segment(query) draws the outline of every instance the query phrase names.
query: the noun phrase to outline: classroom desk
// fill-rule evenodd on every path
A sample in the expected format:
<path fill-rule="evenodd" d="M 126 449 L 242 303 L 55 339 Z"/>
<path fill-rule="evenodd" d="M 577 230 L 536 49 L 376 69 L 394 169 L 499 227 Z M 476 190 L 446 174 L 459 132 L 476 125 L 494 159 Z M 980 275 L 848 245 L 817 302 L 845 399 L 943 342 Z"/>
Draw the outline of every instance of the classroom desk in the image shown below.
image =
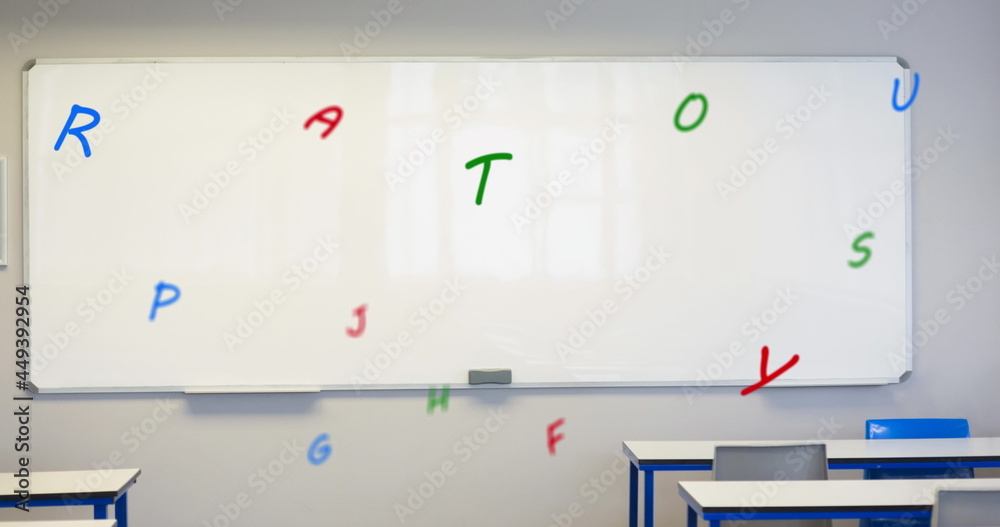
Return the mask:
<path fill-rule="evenodd" d="M 30 476 L 30 502 L 28 507 L 90 505 L 94 506 L 94 518 L 99 520 L 108 519 L 107 506 L 114 503 L 115 517 L 119 527 L 128 527 L 127 514 L 127 491 L 136 482 L 141 469 L 126 469 L 43 472 L 33 472 Z M 20 499 L 12 489 L 15 485 L 4 485 L 0 492 L 0 508 L 13 508 Z M 4 473 L 1 477 L 8 482 L 16 481 L 13 473 Z M 77 492 L 79 488 L 87 489 L 87 492 Z"/>
<path fill-rule="evenodd" d="M 653 477 L 656 470 L 679 471 L 711 470 L 716 445 L 768 445 L 826 443 L 829 469 L 992 467 L 1000 467 L 1000 438 L 962 438 L 955 439 L 821 440 L 772 441 L 625 441 L 622 448 L 631 461 L 630 472 L 629 527 L 638 527 L 638 471 L 644 471 L 644 523 L 646 527 L 653 527 Z"/>
<path fill-rule="evenodd" d="M 710 527 L 719 527 L 721 521 L 800 519 L 927 518 L 931 516 L 937 490 L 943 488 L 951 490 L 993 488 L 1000 488 L 1000 479 L 924 479 L 920 480 L 865 480 L 781 481 L 717 481 L 679 482 L 679 493 L 688 505 L 688 527 L 696 527 L 698 516 L 710 522 Z"/>

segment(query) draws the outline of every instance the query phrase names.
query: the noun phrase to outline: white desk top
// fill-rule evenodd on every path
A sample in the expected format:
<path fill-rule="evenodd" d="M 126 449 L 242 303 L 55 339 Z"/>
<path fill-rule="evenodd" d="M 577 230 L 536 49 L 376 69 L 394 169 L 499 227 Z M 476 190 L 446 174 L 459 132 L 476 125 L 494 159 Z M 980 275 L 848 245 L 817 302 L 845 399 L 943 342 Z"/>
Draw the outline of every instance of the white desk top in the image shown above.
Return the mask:
<path fill-rule="evenodd" d="M 104 471 L 93 470 L 46 472 L 30 472 L 30 499 L 89 498 L 117 497 L 126 491 L 136 480 L 141 470 L 136 468 L 116 469 Z M 17 485 L 13 473 L 0 473 L 0 481 L 13 482 L 0 488 L 0 501 L 17 501 L 21 499 L 12 489 Z M 77 496 L 78 488 L 85 489 L 82 495 Z"/>
<path fill-rule="evenodd" d="M 0 522 L 0 527 L 117 527 L 117 520 L 72 520 L 70 521 L 22 521 Z"/>
<path fill-rule="evenodd" d="M 637 466 L 650 465 L 711 465 L 714 457 L 715 445 L 778 445 L 823 443 L 827 444 L 827 455 L 830 465 L 853 463 L 923 461 L 955 462 L 960 461 L 1000 461 L 1000 438 L 962 438 L 958 439 L 937 439 L 833 440 L 753 441 L 624 441 L 623 446 L 624 452 Z"/>
<path fill-rule="evenodd" d="M 752 502 L 755 495 L 766 498 L 761 506 L 753 505 L 757 512 L 850 512 L 899 511 L 926 511 L 932 508 L 937 490 L 986 489 L 1000 489 L 1000 479 L 927 479 L 923 480 L 835 480 L 813 481 L 715 481 L 679 482 L 680 495 L 697 513 L 738 514 Z"/>

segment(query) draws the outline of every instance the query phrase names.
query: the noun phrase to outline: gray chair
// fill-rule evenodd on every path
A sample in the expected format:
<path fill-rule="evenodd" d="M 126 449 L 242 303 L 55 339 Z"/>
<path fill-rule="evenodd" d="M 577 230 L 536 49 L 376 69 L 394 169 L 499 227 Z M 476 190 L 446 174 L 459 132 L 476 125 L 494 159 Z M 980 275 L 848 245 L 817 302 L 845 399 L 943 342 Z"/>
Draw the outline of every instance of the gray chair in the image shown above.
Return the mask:
<path fill-rule="evenodd" d="M 959 490 L 939 490 L 936 497 L 931 526 L 936 527 L 1000 527 L 1000 488 L 995 487 L 991 489 Z"/>
<path fill-rule="evenodd" d="M 826 446 L 822 444 L 800 444 L 776 446 L 716 446 L 713 468 L 714 481 L 755 481 L 770 482 L 770 484 L 762 484 L 759 492 L 747 498 L 747 506 L 741 514 L 735 515 L 731 520 L 722 522 L 723 527 L 832 527 L 832 520 L 766 520 L 754 521 L 753 517 L 756 507 L 765 505 L 768 497 L 780 492 L 781 480 L 828 480 Z"/>

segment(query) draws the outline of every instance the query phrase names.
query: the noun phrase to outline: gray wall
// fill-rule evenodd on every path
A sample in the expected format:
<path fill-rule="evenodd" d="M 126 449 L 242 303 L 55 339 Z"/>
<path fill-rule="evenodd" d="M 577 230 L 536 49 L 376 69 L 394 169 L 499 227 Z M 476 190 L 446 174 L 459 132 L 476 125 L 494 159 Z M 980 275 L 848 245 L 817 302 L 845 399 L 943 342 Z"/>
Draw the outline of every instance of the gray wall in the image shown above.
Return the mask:
<path fill-rule="evenodd" d="M 913 152 L 932 150 L 939 126 L 960 136 L 925 169 L 913 187 L 913 286 L 917 322 L 946 309 L 948 321 L 915 354 L 913 375 L 903 384 L 877 387 L 770 389 L 741 398 L 738 388 L 715 388 L 689 401 L 680 388 L 455 391 L 446 410 L 427 415 L 427 392 L 329 393 L 305 395 L 66 395 L 37 397 L 32 406 L 31 466 L 39 470 L 81 469 L 110 462 L 144 471 L 130 498 L 134 525 L 205 525 L 242 492 L 252 501 L 231 525 L 400 525 L 393 508 L 447 461 L 457 468 L 404 525 L 547 525 L 578 502 L 573 526 L 625 525 L 628 479 L 613 472 L 622 439 L 815 438 L 824 421 L 835 423 L 836 438 L 861 438 L 865 418 L 877 417 L 962 416 L 971 419 L 974 435 L 1000 436 L 997 402 L 1000 280 L 988 282 L 962 304 L 947 301 L 950 292 L 980 271 L 981 258 L 996 255 L 1000 241 L 1000 181 L 995 170 L 1000 162 L 1000 59 L 1000 1 L 762 1 L 669 2 L 586 0 L 558 24 L 553 31 L 544 12 L 559 9 L 557 0 L 507 2 L 403 0 L 403 8 L 361 52 L 370 56 L 684 55 L 687 44 L 727 7 L 736 17 L 703 53 L 713 55 L 895 55 L 905 58 L 923 80 L 912 114 Z M 220 18 L 210 1 L 69 1 L 15 52 L 7 33 L 22 31 L 22 17 L 46 19 L 37 0 L 0 3 L 0 155 L 9 159 L 9 267 L 0 273 L 3 350 L 13 345 L 14 289 L 22 277 L 21 192 L 21 68 L 34 58 L 200 56 L 335 56 L 387 1 L 331 2 L 246 0 Z M 2 470 L 14 470 L 13 353 L 3 353 L 0 376 L 9 382 L 0 424 Z M 660 525 L 682 525 L 676 473 L 657 476 Z M 329 433 L 333 452 L 324 464 L 312 465 L 303 453 L 281 455 L 285 443 L 308 446 L 320 433 Z M 454 446 L 486 424 L 492 408 L 510 415 L 500 426 L 478 432 L 478 451 Z M 896 31 L 883 35 L 877 24 L 903 5 L 912 12 Z M 546 450 L 546 426 L 565 417 L 555 457 Z M 82 517 L 87 511 L 56 508 L 31 512 L 33 518 Z M 25 514 L 7 508 L 0 519 L 21 519 Z M 254 474 L 268 469 L 278 474 L 269 481 Z M 706 474 L 680 474 L 684 479 L 702 479 Z M 168 399 L 171 411 L 156 410 Z"/>

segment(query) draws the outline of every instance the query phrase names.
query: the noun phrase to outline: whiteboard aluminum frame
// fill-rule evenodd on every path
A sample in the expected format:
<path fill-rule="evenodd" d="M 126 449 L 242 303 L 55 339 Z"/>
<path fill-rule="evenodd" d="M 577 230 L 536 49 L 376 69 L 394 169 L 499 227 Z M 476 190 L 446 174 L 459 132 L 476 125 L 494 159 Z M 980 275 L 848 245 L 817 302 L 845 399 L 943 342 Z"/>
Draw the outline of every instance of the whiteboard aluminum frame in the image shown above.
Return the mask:
<path fill-rule="evenodd" d="M 788 63 L 817 61 L 858 63 L 863 62 L 896 62 L 903 70 L 902 84 L 908 97 L 913 87 L 911 70 L 906 60 L 896 56 L 833 56 L 827 57 L 805 56 L 715 56 L 693 57 L 676 54 L 671 56 L 564 56 L 542 57 L 401 57 L 395 56 L 373 57 L 163 57 L 36 59 L 26 62 L 22 70 L 23 133 L 22 138 L 23 166 L 28 166 L 28 72 L 34 65 L 81 64 L 173 63 L 371 63 L 394 62 L 594 62 L 676 62 L 680 68 L 682 63 L 771 62 Z M 900 378 L 836 379 L 801 381 L 779 379 L 766 387 L 886 385 L 903 382 L 912 374 L 914 348 L 912 343 L 913 331 L 912 194 L 912 147 L 911 120 L 909 108 L 904 113 L 904 154 L 902 178 L 904 185 L 905 299 L 906 333 L 909 338 L 901 344 L 905 353 L 906 367 Z M 40 389 L 29 381 L 30 390 L 37 393 L 233 393 L 314 393 L 318 391 L 377 390 L 424 390 L 424 386 L 368 384 L 357 387 L 344 385 L 300 386 L 269 385 L 265 386 L 170 386 L 113 388 L 68 387 Z M 506 388 L 683 387 L 697 386 L 691 382 L 587 382 L 561 383 L 524 383 L 507 385 Z M 22 170 L 23 283 L 30 286 L 29 266 L 30 248 L 28 232 L 28 173 Z M 0 195 L 5 211 L 0 216 L 0 266 L 7 266 L 6 159 L 0 157 Z M 698 388 L 744 386 L 734 381 L 717 380 Z M 460 389 L 489 389 L 497 386 L 458 384 L 450 387 Z"/>

